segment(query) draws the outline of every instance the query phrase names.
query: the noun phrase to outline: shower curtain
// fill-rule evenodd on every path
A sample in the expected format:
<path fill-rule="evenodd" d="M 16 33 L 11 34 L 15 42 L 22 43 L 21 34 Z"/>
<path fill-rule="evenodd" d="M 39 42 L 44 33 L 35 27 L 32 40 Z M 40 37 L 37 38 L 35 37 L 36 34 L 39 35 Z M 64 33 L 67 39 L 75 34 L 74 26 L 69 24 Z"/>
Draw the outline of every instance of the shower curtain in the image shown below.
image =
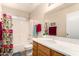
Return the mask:
<path fill-rule="evenodd" d="M 6 14 L 2 14 L 0 24 L 0 55 L 4 56 L 5 55 L 11 55 L 11 54 L 13 51 L 13 45 L 12 38 L 13 40 L 13 36 L 12 32 L 13 34 L 12 25 L 12 17 L 11 16 Z"/>

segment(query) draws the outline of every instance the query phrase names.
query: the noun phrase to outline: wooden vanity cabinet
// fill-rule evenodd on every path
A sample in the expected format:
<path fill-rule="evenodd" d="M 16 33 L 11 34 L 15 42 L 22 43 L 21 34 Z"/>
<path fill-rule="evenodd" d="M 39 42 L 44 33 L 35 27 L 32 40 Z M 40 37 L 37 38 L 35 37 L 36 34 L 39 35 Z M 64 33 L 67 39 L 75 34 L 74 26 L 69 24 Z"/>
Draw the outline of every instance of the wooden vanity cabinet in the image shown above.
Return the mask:
<path fill-rule="evenodd" d="M 50 56 L 50 49 L 40 44 L 38 44 L 38 57 L 39 55 L 42 56 Z"/>
<path fill-rule="evenodd" d="M 34 56 L 38 56 L 38 43 L 34 41 L 33 44 L 33 51 L 32 55 Z"/>
<path fill-rule="evenodd" d="M 62 54 L 57 52 L 54 52 L 54 55 L 51 56 L 66 56 Z"/>
<path fill-rule="evenodd" d="M 52 49 L 50 53 L 52 57 L 53 56 L 65 56 L 65 55 L 60 53 L 53 50 Z"/>
<path fill-rule="evenodd" d="M 33 56 L 63 56 L 65 55 L 58 52 L 47 47 L 43 45 L 36 42 L 33 42 Z"/>

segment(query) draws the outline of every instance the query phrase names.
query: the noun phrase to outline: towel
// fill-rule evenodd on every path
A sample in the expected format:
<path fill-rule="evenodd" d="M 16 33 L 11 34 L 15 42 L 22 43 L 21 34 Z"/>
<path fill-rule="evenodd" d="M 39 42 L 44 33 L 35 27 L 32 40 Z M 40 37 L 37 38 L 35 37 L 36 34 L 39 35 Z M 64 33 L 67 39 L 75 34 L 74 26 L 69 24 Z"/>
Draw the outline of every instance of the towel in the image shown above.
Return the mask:
<path fill-rule="evenodd" d="M 33 28 L 33 36 L 36 36 L 37 34 L 36 29 L 36 25 L 34 25 Z"/>
<path fill-rule="evenodd" d="M 57 27 L 49 27 L 49 35 L 56 35 L 57 29 Z"/>
<path fill-rule="evenodd" d="M 39 32 L 41 31 L 41 24 L 38 24 L 36 28 L 37 28 L 36 31 Z"/>

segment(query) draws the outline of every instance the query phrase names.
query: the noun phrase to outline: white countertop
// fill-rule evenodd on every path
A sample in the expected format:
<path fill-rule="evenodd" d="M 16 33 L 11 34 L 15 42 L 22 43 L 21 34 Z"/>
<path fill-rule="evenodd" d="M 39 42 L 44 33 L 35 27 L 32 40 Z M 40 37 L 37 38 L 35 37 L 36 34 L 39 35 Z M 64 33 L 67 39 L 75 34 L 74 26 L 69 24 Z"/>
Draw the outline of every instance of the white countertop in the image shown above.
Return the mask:
<path fill-rule="evenodd" d="M 47 47 L 56 51 L 65 55 L 75 56 L 79 56 L 79 40 L 77 39 L 72 39 L 68 38 L 60 37 L 53 36 L 52 38 L 48 37 L 49 38 L 33 38 L 33 41 L 35 41 Z"/>

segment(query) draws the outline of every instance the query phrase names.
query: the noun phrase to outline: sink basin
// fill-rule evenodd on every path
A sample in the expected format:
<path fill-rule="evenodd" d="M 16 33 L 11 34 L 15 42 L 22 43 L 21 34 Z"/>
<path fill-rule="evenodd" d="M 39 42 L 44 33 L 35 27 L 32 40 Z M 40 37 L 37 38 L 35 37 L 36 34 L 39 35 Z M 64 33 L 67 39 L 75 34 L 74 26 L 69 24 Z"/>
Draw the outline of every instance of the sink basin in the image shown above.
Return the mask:
<path fill-rule="evenodd" d="M 51 38 L 38 38 L 38 42 L 39 41 L 47 43 L 55 43 L 55 41 Z"/>
<path fill-rule="evenodd" d="M 56 44 L 60 45 L 64 47 L 72 49 L 71 48 L 73 47 L 73 50 L 79 49 L 79 45 L 70 43 L 68 42 L 58 40 L 54 40 Z"/>
<path fill-rule="evenodd" d="M 51 38 L 37 38 L 40 40 L 54 40 Z"/>
<path fill-rule="evenodd" d="M 56 38 L 56 40 L 51 38 L 38 38 L 38 42 L 39 41 L 43 43 L 51 44 L 54 43 L 53 46 L 57 46 L 55 45 L 60 46 L 71 49 L 73 46 L 73 50 L 76 50 L 78 48 L 79 50 L 79 45 L 77 44 L 73 44 L 73 43 L 61 40 L 57 40 Z"/>
<path fill-rule="evenodd" d="M 57 43 L 53 40 L 45 40 L 45 42 L 52 43 Z"/>

